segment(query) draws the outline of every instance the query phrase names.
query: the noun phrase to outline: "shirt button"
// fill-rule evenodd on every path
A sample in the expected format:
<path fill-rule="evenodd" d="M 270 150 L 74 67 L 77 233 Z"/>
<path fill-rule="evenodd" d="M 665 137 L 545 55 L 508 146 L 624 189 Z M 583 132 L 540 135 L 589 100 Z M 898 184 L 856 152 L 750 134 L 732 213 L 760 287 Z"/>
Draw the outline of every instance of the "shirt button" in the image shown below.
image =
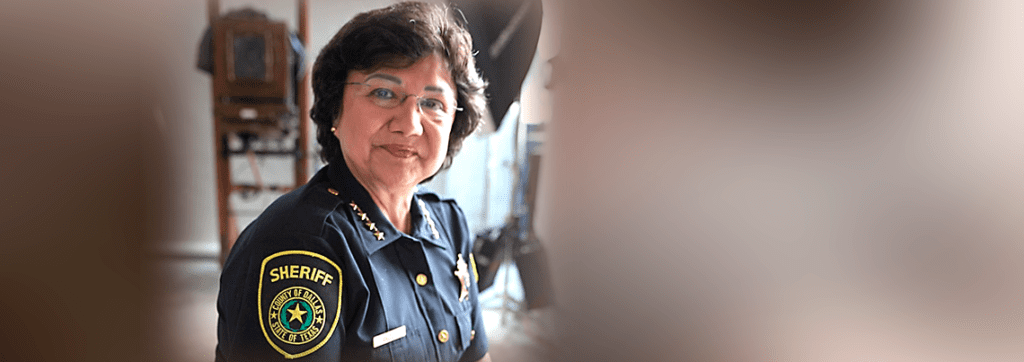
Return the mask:
<path fill-rule="evenodd" d="M 441 330 L 438 335 L 438 340 L 442 343 L 444 343 L 448 341 L 449 339 L 449 334 L 447 330 Z"/>
<path fill-rule="evenodd" d="M 415 280 L 417 284 L 421 286 L 425 286 L 427 284 L 428 280 L 427 276 L 421 273 L 416 276 Z"/>

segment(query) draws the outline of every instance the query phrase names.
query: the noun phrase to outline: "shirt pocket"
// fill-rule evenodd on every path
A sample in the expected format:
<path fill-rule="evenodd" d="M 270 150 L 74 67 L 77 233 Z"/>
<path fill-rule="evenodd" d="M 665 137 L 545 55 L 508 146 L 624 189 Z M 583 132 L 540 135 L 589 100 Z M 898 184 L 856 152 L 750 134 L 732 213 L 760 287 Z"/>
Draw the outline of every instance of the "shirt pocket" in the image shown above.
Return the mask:
<path fill-rule="evenodd" d="M 468 300 L 465 302 L 458 302 L 455 308 L 455 316 L 459 331 L 459 341 L 461 344 L 461 350 L 464 350 L 469 347 L 471 339 L 473 335 L 473 311 L 472 304 Z"/>
<path fill-rule="evenodd" d="M 407 328 L 407 333 L 405 337 L 399 339 L 386 344 L 374 349 L 372 353 L 372 361 L 390 361 L 394 362 L 417 361 L 427 361 L 433 359 L 427 357 L 433 355 L 433 351 L 430 347 L 430 341 L 425 339 L 425 335 L 415 328 Z"/>

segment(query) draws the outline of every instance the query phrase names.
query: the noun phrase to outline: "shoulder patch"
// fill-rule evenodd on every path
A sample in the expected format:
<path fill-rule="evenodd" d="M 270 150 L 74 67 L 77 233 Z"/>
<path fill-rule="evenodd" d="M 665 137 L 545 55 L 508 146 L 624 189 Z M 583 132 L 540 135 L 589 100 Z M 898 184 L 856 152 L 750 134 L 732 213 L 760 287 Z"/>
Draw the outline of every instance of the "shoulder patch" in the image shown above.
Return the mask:
<path fill-rule="evenodd" d="M 305 356 L 319 349 L 329 340 L 335 329 L 340 318 L 342 275 L 340 268 L 331 260 L 317 253 L 300 250 L 289 250 L 276 253 L 264 259 L 261 266 L 257 301 L 262 330 L 269 344 L 286 358 L 291 359 Z"/>

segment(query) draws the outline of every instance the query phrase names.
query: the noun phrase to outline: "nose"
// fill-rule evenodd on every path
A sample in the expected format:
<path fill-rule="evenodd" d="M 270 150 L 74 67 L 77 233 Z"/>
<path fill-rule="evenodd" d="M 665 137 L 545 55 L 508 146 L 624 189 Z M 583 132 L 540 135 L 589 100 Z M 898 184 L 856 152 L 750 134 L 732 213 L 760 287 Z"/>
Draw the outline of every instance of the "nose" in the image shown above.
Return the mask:
<path fill-rule="evenodd" d="M 409 97 L 399 106 L 395 108 L 396 111 L 389 124 L 389 130 L 393 132 L 400 133 L 406 136 L 422 135 L 423 131 L 422 121 L 424 120 L 424 115 L 420 112 L 419 103 L 415 97 Z"/>

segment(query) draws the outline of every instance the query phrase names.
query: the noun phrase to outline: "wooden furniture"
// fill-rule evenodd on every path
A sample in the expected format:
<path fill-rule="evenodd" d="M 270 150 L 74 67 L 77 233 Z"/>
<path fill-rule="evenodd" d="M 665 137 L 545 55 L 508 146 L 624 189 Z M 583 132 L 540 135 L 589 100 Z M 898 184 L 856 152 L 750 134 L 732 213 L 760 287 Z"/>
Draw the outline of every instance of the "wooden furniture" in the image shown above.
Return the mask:
<path fill-rule="evenodd" d="M 219 230 L 221 247 L 220 259 L 222 263 L 239 235 L 237 216 L 231 205 L 230 196 L 235 192 L 255 193 L 265 191 L 286 192 L 308 181 L 309 113 L 308 99 L 309 79 L 307 71 L 295 76 L 291 67 L 297 61 L 292 55 L 289 34 L 285 23 L 272 21 L 261 13 L 247 9 L 221 14 L 218 0 L 208 0 L 208 10 L 212 35 L 214 68 L 212 85 Z M 290 185 L 267 185 L 262 183 L 256 165 L 256 157 L 286 156 L 294 162 L 294 183 Z M 256 182 L 244 184 L 233 181 L 230 163 L 233 157 L 248 157 Z M 298 5 L 298 39 L 303 44 L 308 44 L 306 0 L 299 0 Z M 280 143 L 286 140 L 292 147 L 261 148 L 256 145 L 263 143 Z"/>

